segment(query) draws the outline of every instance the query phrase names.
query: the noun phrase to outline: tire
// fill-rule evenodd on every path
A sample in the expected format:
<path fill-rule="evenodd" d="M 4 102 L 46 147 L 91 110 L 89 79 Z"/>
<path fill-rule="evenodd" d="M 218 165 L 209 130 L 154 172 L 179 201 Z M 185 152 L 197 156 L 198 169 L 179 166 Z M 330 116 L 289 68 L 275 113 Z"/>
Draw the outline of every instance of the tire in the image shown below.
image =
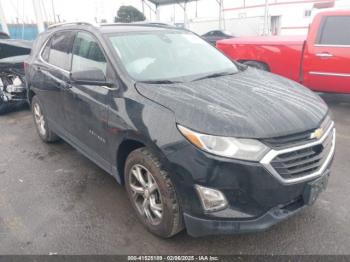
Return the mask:
<path fill-rule="evenodd" d="M 244 64 L 251 67 L 261 70 L 266 71 L 270 71 L 267 65 L 261 62 L 253 61 L 246 61 L 242 63 Z"/>
<path fill-rule="evenodd" d="M 126 161 L 125 168 L 125 183 L 128 196 L 139 219 L 151 233 L 164 238 L 168 238 L 178 233 L 183 229 L 182 214 L 174 187 L 169 177 L 169 173 L 164 170 L 159 159 L 146 148 L 140 148 L 130 153 Z M 140 174 L 142 179 L 138 178 Z M 142 185 L 142 180 L 145 185 Z"/>
<path fill-rule="evenodd" d="M 32 99 L 31 107 L 35 126 L 40 138 L 46 143 L 51 143 L 55 142 L 59 140 L 59 137 L 49 128 L 47 120 L 45 116 L 45 113 L 43 109 L 42 105 L 36 95 Z"/>
<path fill-rule="evenodd" d="M 0 98 L 0 115 L 4 114 L 8 112 L 10 108 L 11 107 Z"/>

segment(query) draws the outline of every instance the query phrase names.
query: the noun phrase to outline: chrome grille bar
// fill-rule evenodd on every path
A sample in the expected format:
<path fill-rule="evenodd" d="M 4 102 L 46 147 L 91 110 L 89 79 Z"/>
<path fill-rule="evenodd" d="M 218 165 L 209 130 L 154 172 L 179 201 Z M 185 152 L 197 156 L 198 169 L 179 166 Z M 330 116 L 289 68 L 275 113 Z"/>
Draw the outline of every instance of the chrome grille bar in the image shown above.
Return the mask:
<path fill-rule="evenodd" d="M 334 127 L 334 122 L 332 122 L 323 136 L 319 140 L 306 144 L 281 150 L 273 150 L 275 149 L 270 150 L 260 162 L 277 180 L 283 184 L 293 184 L 303 182 L 317 177 L 323 174 L 323 173 L 331 161 L 334 154 L 335 149 L 336 131 Z M 280 155 L 308 148 L 311 148 L 318 145 L 322 145 L 329 136 L 332 136 L 332 142 L 331 149 L 329 152 L 322 164 L 316 171 L 313 171 L 309 174 L 304 176 L 292 178 L 283 178 L 275 169 L 271 164 L 274 159 Z"/>

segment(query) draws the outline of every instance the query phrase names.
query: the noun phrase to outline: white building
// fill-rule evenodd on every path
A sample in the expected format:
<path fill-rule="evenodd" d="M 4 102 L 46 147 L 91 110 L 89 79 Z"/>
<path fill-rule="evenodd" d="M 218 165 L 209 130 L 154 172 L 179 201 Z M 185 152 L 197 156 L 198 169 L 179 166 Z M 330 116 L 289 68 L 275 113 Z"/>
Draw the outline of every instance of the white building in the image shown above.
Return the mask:
<path fill-rule="evenodd" d="M 340 9 L 350 8 L 350 0 L 270 0 L 266 2 L 265 0 L 224 0 L 223 17 L 224 15 L 224 29 L 236 36 L 250 36 L 267 34 L 270 35 L 302 35 L 307 33 L 308 27 L 316 13 L 322 11 L 335 8 Z M 213 11 L 213 18 L 189 18 L 188 28 L 200 34 L 211 30 L 218 29 L 218 16 L 216 11 Z"/>

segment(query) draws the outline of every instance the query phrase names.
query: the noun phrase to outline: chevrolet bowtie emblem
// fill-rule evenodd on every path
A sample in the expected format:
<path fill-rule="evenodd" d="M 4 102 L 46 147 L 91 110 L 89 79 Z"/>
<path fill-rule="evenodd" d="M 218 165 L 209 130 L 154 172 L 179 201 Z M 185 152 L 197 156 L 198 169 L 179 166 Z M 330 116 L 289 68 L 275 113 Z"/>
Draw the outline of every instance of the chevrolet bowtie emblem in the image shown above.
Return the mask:
<path fill-rule="evenodd" d="M 310 139 L 320 139 L 322 136 L 324 132 L 323 128 L 320 128 L 316 130 L 312 133 L 311 132 Z"/>

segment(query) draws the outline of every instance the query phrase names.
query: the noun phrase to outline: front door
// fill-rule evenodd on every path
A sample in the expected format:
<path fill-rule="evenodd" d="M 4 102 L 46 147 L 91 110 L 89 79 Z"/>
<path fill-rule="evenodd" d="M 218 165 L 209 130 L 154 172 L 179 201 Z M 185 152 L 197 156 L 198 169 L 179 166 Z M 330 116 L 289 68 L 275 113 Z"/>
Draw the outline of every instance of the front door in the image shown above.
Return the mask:
<path fill-rule="evenodd" d="M 93 158 L 98 164 L 106 169 L 109 164 L 107 142 L 107 126 L 108 108 L 106 104 L 109 91 L 108 87 L 95 85 L 84 85 L 72 84 L 65 95 L 64 104 L 66 115 L 66 120 L 69 124 L 70 128 L 69 132 L 73 141 L 83 151 Z M 72 66 L 71 72 L 80 72 L 93 69 L 101 69 L 107 77 L 107 71 L 108 63 L 100 46 L 95 37 L 89 33 L 85 32 L 78 32 L 73 45 Z"/>
<path fill-rule="evenodd" d="M 304 84 L 314 90 L 322 92 L 327 92 L 350 93 L 350 16 L 346 15 L 341 15 L 337 16 L 325 16 L 320 20 L 319 27 L 319 32 L 316 34 L 314 39 L 309 39 L 307 47 L 305 51 L 304 64 Z"/>

